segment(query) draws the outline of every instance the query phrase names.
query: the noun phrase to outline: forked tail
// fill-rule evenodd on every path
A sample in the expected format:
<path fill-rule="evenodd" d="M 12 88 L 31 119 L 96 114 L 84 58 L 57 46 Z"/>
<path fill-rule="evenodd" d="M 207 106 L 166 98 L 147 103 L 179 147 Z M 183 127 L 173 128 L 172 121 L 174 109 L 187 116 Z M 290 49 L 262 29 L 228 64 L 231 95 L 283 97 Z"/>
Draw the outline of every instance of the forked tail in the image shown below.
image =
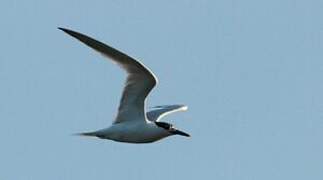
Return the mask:
<path fill-rule="evenodd" d="M 97 137 L 97 134 L 94 132 L 85 132 L 81 133 L 77 133 L 74 135 L 83 136 L 92 136 Z"/>
<path fill-rule="evenodd" d="M 105 136 L 100 134 L 101 133 L 95 132 L 84 132 L 82 133 L 78 133 L 75 135 L 84 136 L 97 137 L 98 138 L 105 139 Z"/>

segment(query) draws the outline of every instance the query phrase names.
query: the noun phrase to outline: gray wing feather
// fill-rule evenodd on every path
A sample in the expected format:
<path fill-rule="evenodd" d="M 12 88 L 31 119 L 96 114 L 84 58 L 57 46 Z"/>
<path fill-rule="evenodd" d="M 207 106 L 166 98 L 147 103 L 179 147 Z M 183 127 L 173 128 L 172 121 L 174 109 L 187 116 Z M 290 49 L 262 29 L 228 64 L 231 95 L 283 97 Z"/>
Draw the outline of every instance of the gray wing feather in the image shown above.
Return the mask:
<path fill-rule="evenodd" d="M 90 37 L 80 33 L 68 29 L 62 28 L 58 28 L 63 31 L 104 55 L 117 64 L 123 69 L 127 72 L 128 76 L 127 76 L 125 85 L 118 110 L 118 113 L 114 123 L 118 123 L 123 121 L 130 120 L 129 117 L 145 117 L 145 99 L 149 93 L 154 87 L 157 83 L 157 79 L 151 71 L 146 67 L 138 61 L 131 57 L 109 46 Z M 136 118 L 139 119 L 145 119 L 143 118 Z"/>
<path fill-rule="evenodd" d="M 156 106 L 151 108 L 154 110 L 150 110 L 150 111 L 146 113 L 147 118 L 151 121 L 158 121 L 163 117 L 167 115 L 176 112 L 185 111 L 189 108 L 185 105 L 165 105 L 161 106 Z"/>

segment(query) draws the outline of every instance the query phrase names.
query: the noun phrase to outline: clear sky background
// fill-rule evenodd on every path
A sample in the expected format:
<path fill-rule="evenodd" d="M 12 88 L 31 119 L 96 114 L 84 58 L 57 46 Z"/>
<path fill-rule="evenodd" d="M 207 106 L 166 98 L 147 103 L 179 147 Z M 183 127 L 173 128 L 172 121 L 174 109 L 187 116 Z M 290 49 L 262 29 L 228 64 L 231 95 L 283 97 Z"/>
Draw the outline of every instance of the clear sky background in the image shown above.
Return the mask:
<path fill-rule="evenodd" d="M 167 179 L 268 180 L 286 180 L 323 179 L 323 10 L 323 0 L 273 0 L 269 1 L 247 0 L 152 1 L 148 0 L 139 1 L 97 0 L 90 1 L 70 0 L 45 1 L 41 0 L 20 1 L 16 0 L 1 0 L 0 5 L 0 83 L 0 180 L 34 180 L 143 179 L 163 180 Z M 125 76 L 124 72 L 89 48 L 58 30 L 59 26 L 73 29 L 94 37 L 140 60 L 158 76 L 160 83 L 149 97 L 148 106 L 183 103 L 189 105 L 189 111 L 172 115 L 164 119 L 191 134 L 191 138 L 173 136 L 152 144 L 137 145 L 73 136 L 74 133 L 99 129 L 110 125 L 115 116 Z"/>

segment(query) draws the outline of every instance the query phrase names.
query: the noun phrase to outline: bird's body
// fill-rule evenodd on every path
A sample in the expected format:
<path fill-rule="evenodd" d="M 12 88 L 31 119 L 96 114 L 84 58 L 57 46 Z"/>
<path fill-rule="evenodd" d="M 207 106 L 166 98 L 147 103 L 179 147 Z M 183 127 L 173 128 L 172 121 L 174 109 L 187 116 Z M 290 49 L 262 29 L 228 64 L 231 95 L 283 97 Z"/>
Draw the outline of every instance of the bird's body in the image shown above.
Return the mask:
<path fill-rule="evenodd" d="M 156 141 L 168 136 L 172 134 L 169 132 L 157 126 L 153 123 L 151 122 L 147 123 L 139 122 L 127 122 L 123 123 L 120 123 L 111 125 L 110 127 L 93 132 L 88 133 L 84 133 L 81 135 L 86 135 L 95 136 L 104 139 L 108 139 L 121 142 L 136 143 L 148 143 Z"/>
<path fill-rule="evenodd" d="M 148 143 L 156 141 L 168 136 L 176 134 L 184 136 L 189 136 L 188 134 L 177 129 L 169 123 L 159 121 L 164 116 L 171 113 L 186 110 L 188 106 L 182 105 L 174 105 L 156 106 L 150 111 L 146 113 L 145 106 L 145 100 L 149 93 L 157 83 L 157 79 L 153 73 L 146 67 L 138 61 L 123 53 L 115 49 L 92 38 L 77 32 L 59 27 L 59 29 L 74 37 L 107 57 L 123 68 L 128 74 L 120 103 L 117 116 L 111 126 L 97 131 L 82 133 L 80 135 L 90 136 L 122 142 L 135 143 Z"/>

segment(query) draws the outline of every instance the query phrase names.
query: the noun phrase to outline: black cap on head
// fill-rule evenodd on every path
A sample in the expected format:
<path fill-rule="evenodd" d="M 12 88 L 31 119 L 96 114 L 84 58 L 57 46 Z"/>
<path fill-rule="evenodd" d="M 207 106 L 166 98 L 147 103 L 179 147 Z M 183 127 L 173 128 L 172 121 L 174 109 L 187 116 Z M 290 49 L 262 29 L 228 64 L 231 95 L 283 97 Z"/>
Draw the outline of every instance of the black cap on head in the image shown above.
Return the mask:
<path fill-rule="evenodd" d="M 155 124 L 159 127 L 164 128 L 166 130 L 170 130 L 172 126 L 171 124 L 164 122 L 159 122 L 155 121 Z"/>
<path fill-rule="evenodd" d="M 179 135 L 183 136 L 190 137 L 190 135 L 186 133 L 175 128 L 174 127 L 173 125 L 165 122 L 155 122 L 155 123 L 157 126 L 162 128 L 166 130 L 172 134 L 175 135 Z"/>

